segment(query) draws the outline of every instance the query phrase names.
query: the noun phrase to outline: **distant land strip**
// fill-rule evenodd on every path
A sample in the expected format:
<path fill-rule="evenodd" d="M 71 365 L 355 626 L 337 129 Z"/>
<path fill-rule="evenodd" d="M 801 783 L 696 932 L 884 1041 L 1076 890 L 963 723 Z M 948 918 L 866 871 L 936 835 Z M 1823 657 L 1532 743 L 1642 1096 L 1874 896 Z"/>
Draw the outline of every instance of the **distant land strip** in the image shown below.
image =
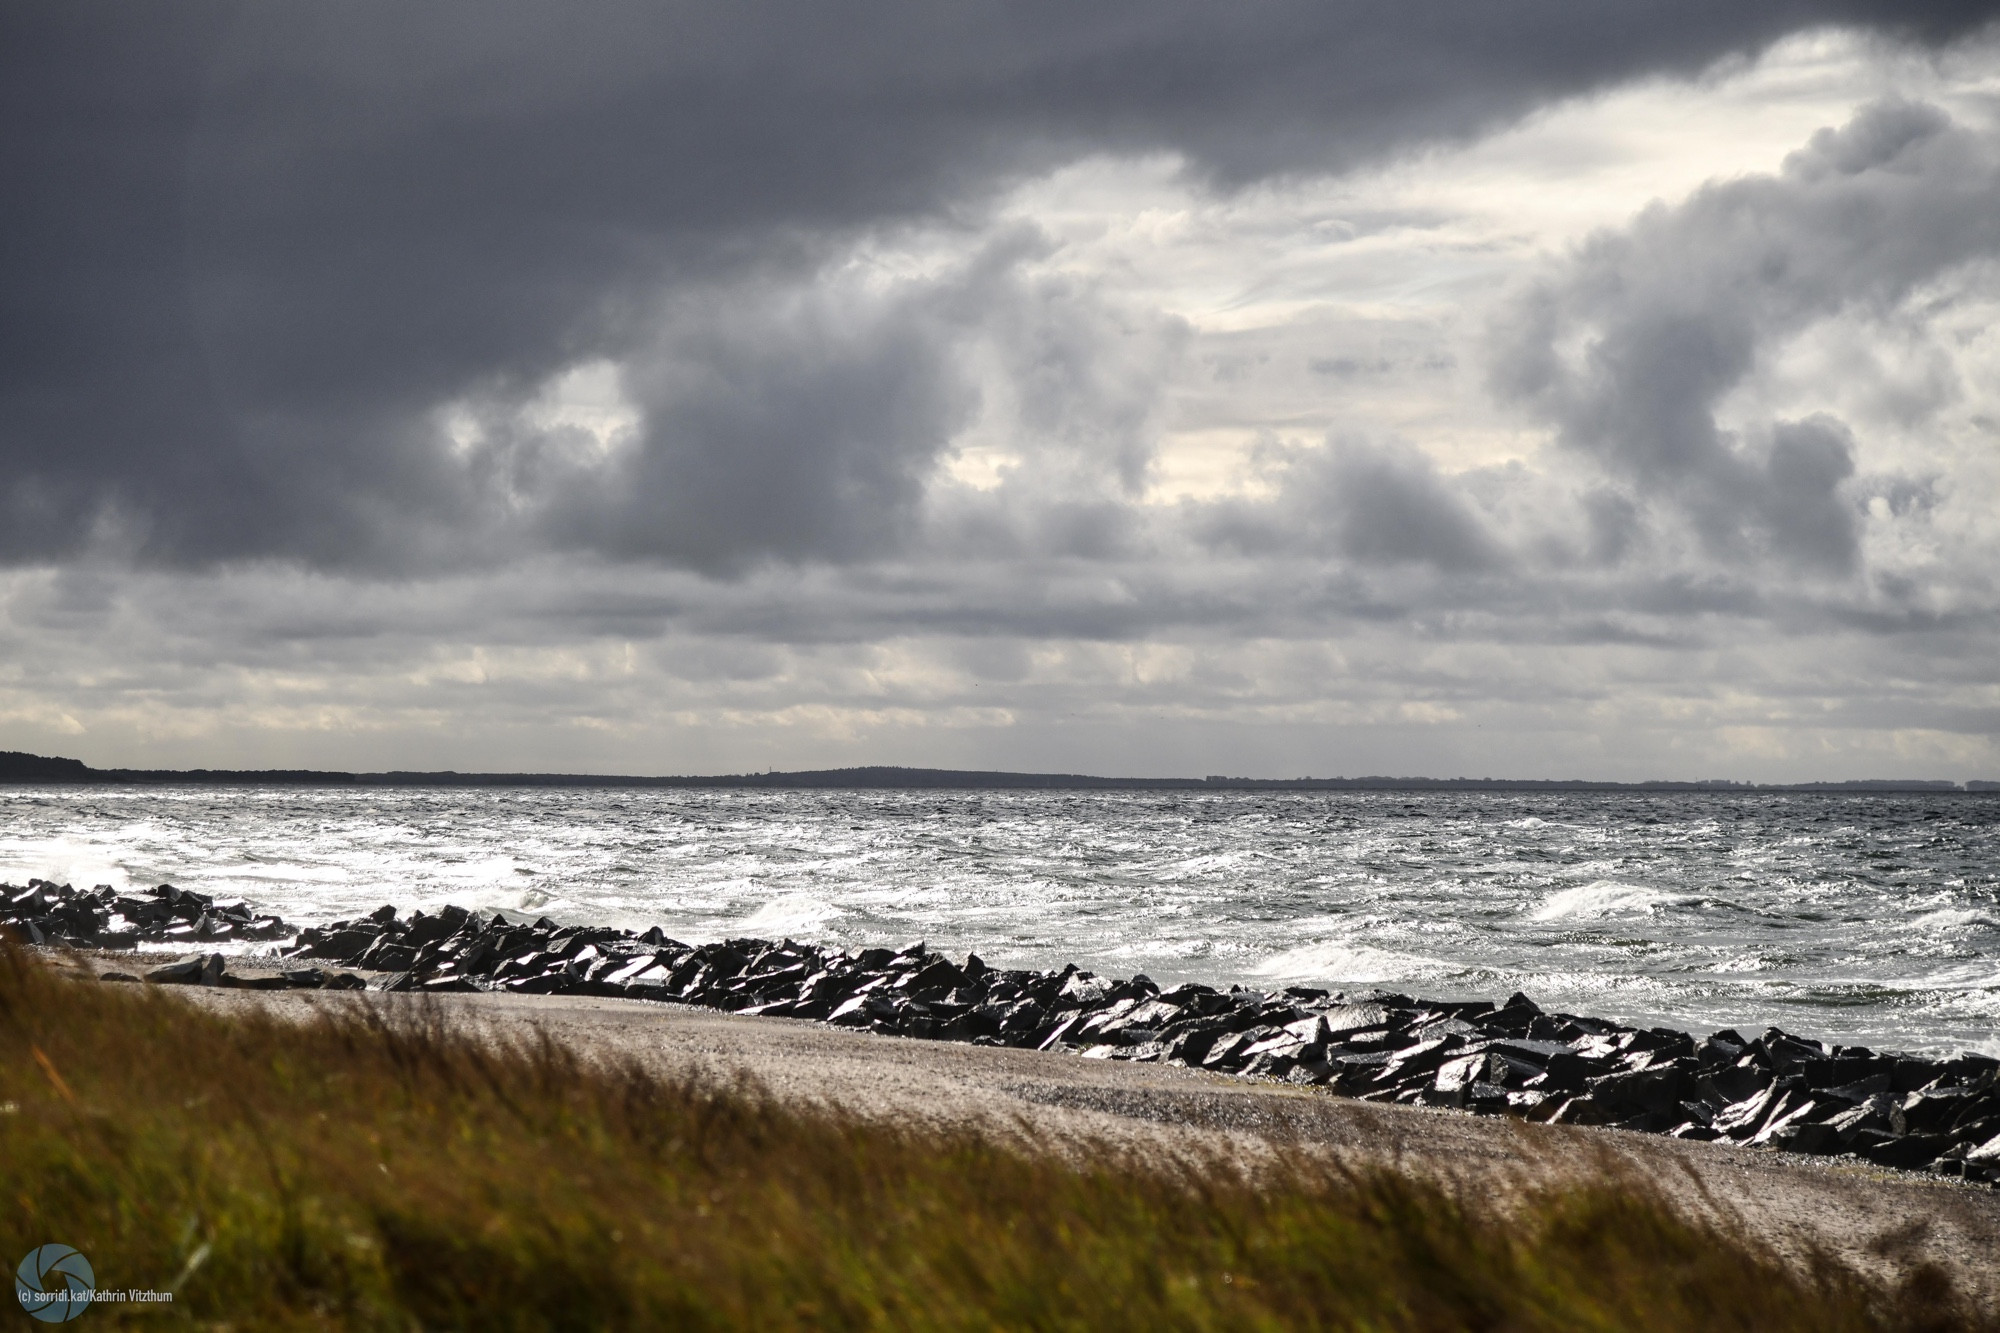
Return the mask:
<path fill-rule="evenodd" d="M 833 789 L 1123 790 L 1432 791 L 1938 792 L 2000 792 L 2000 781 L 1872 779 L 1794 784 L 1754 784 L 1726 780 L 1617 782 L 1582 780 L 1386 777 L 1272 779 L 1224 776 L 1143 778 L 874 766 L 827 770 L 692 776 L 646 776 L 542 773 L 378 772 L 366 773 L 308 770 L 210 770 L 96 769 L 74 759 L 0 751 L 0 784 L 211 785 Z"/>

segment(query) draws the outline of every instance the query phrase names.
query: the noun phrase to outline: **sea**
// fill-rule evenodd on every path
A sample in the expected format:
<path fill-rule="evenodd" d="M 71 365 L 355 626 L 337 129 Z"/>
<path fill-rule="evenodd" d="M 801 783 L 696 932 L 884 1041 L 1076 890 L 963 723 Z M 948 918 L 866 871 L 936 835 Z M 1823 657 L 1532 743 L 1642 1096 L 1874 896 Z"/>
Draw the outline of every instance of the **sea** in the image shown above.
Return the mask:
<path fill-rule="evenodd" d="M 0 877 L 138 889 L 168 882 L 313 925 L 393 904 L 403 910 L 459 905 L 521 917 L 661 928 L 689 943 L 752 935 L 858 948 L 920 941 L 1002 967 L 1079 966 L 1108 975 L 1261 987 L 1383 988 L 1431 998 L 1502 998 L 1519 989 L 1546 1007 L 1702 1033 L 1727 1026 L 1752 1034 L 1772 1025 L 1825 1040 L 1912 1052 L 2000 1054 L 2000 793 L 1083 791 L 53 786 L 0 788 Z"/>

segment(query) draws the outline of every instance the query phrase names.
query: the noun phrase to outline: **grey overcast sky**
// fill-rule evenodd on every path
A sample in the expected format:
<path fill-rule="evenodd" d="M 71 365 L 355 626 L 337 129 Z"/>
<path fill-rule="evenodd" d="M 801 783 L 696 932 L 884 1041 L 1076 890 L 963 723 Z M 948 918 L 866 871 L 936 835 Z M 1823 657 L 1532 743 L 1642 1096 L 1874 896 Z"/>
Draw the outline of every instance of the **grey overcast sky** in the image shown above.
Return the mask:
<path fill-rule="evenodd" d="M 9 0 L 0 25 L 0 745 L 112 764 L 702 772 L 880 763 L 1143 774 L 2000 779 L 2000 36 L 1995 4 L 1705 0 L 891 2 L 211 3 Z"/>

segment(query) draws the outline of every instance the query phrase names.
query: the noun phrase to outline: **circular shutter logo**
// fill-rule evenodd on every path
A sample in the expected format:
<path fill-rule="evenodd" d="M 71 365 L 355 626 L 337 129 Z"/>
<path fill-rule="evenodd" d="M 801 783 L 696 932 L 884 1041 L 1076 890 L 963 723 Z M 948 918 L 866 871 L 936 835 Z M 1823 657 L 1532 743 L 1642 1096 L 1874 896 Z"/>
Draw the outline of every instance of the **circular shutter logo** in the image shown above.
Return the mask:
<path fill-rule="evenodd" d="M 62 1322 L 76 1318 L 88 1309 L 95 1286 L 94 1272 L 87 1259 L 74 1248 L 59 1244 L 46 1244 L 29 1253 L 17 1266 L 17 1296 L 26 1312 L 36 1319 L 48 1322 Z"/>

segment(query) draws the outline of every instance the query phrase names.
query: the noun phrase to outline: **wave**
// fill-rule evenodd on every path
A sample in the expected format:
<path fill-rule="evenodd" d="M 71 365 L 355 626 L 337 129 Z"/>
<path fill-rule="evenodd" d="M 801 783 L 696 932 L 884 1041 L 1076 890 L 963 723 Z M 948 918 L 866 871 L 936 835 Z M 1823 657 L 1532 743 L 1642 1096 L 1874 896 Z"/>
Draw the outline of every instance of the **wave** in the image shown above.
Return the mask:
<path fill-rule="evenodd" d="M 1362 945 L 1322 943 L 1302 946 L 1275 955 L 1251 969 L 1254 975 L 1275 980 L 1305 980 L 1350 983 L 1371 983 L 1419 980 L 1448 974 L 1458 969 L 1440 960 Z"/>
<path fill-rule="evenodd" d="M 826 925 L 841 914 L 841 909 L 833 904 L 807 895 L 789 895 L 766 903 L 741 922 L 742 928 L 750 934 L 762 937 L 775 937 L 796 934 L 810 934 L 824 929 Z"/>
<path fill-rule="evenodd" d="M 1904 980 L 1901 985 L 1912 990 L 1922 989 L 1961 992 L 1988 992 L 2000 1001 L 2000 964 L 1990 959 L 1974 959 L 1937 968 L 1927 973 Z"/>
<path fill-rule="evenodd" d="M 653 926 L 692 943 L 741 934 L 888 946 L 923 937 L 1010 967 L 1085 963 L 1113 975 L 1141 969 L 1161 980 L 1429 991 L 1443 985 L 1494 999 L 1515 988 L 1579 1011 L 1627 1016 L 1661 1009 L 1647 987 L 1680 986 L 1676 1024 L 1744 1025 L 1784 1016 L 1832 971 L 1880 985 L 1810 1009 L 1813 1036 L 1885 1046 L 1957 1047 L 2000 1017 L 2000 912 L 1977 868 L 2000 863 L 2000 825 L 1967 824 L 1937 843 L 1921 802 L 1853 807 L 1832 799 L 1778 802 L 1747 823 L 1707 821 L 1707 798 L 1539 797 L 1527 805 L 1471 793 L 1382 802 L 1339 795 L 1273 819 L 1266 796 L 1204 794 L 1200 819 L 1181 798 L 1024 793 L 967 800 L 938 795 L 914 806 L 900 795 L 534 790 L 202 791 L 105 788 L 0 794 L 0 877 L 138 889 L 169 881 L 307 924 L 367 913 L 382 903 L 433 911 L 447 903 L 559 921 Z M 1875 853 L 1891 851 L 1911 870 L 1888 876 Z M 1846 833 L 1817 821 L 1838 809 Z"/>
<path fill-rule="evenodd" d="M 1553 893 L 1528 914 L 1531 919 L 1544 921 L 1577 918 L 1589 919 L 1622 915 L 1650 915 L 1662 908 L 1698 901 L 1696 897 L 1613 880 L 1599 880 Z"/>
<path fill-rule="evenodd" d="M 140 886 L 127 865 L 98 842 L 59 837 L 38 839 L 10 839 L 0 845 L 0 881 L 24 885 L 31 877 L 87 889 L 105 883 L 124 893 Z"/>
<path fill-rule="evenodd" d="M 1909 929 L 1925 931 L 2000 930 L 2000 922 L 1992 913 L 1973 909 L 1941 909 L 1924 914 L 1909 923 Z"/>

